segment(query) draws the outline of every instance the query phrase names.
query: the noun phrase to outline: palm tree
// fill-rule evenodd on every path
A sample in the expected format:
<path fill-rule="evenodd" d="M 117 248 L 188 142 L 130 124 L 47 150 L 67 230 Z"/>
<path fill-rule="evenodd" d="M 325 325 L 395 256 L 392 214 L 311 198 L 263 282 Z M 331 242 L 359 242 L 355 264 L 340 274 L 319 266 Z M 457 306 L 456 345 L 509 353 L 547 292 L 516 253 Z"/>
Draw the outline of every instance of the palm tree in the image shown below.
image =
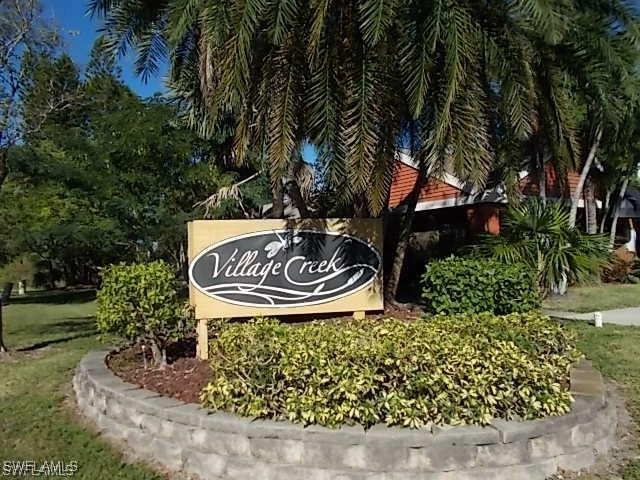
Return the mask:
<path fill-rule="evenodd" d="M 544 203 L 540 198 L 534 198 L 518 206 L 508 208 L 503 231 L 500 236 L 485 236 L 475 250 L 479 254 L 493 257 L 506 263 L 524 263 L 537 273 L 540 291 L 544 295 L 561 285 L 565 281 L 582 282 L 593 279 L 607 263 L 609 255 L 606 236 L 600 235 L 584 235 L 575 226 L 571 228 L 569 210 L 560 202 Z"/>
<path fill-rule="evenodd" d="M 540 46 L 533 76 L 537 95 L 532 102 L 534 113 L 533 131 L 527 142 L 526 169 L 537 173 L 540 180 L 540 195 L 545 198 L 545 166 L 551 164 L 562 186 L 569 168 L 580 172 L 579 182 L 572 195 L 570 222 L 574 226 L 579 203 L 586 185 L 589 194 L 594 192 L 589 180 L 589 175 L 598 154 L 604 133 L 611 137 L 621 125 L 625 108 L 638 94 L 638 83 L 635 71 L 638 58 L 638 17 L 633 8 L 624 2 L 608 2 L 584 1 L 572 10 L 571 21 L 566 23 L 561 38 Z M 595 228 L 594 207 L 591 212 L 589 231 Z"/>
<path fill-rule="evenodd" d="M 634 7 L 624 2 L 602 2 L 589 0 L 584 3 L 586 8 L 577 12 L 572 33 L 567 45 L 568 58 L 566 71 L 571 75 L 578 103 L 583 111 L 580 131 L 581 143 L 580 155 L 576 158 L 575 167 L 580 173 L 578 184 L 573 193 L 570 214 L 570 225 L 575 225 L 579 202 L 593 165 L 601 150 L 603 135 L 614 136 L 623 123 L 625 111 L 630 104 L 635 102 L 639 92 L 637 72 L 640 37 L 638 33 L 637 14 Z"/>
<path fill-rule="evenodd" d="M 603 206 L 603 212 L 599 231 L 604 234 L 606 224 L 610 225 L 609 247 L 614 248 L 618 219 L 618 209 L 624 198 L 630 180 L 637 174 L 640 163 L 640 121 L 638 114 L 640 105 L 636 102 L 629 105 L 625 110 L 625 114 L 620 126 L 615 133 L 605 140 L 602 149 L 601 162 L 604 168 L 603 178 L 606 189 L 606 200 Z"/>
<path fill-rule="evenodd" d="M 537 79 L 538 59 L 558 63 L 560 55 L 541 55 L 562 43 L 584 1 L 500 0 L 486 3 L 467 0 L 390 0 L 355 0 L 340 2 L 333 0 L 229 0 L 214 2 L 202 0 L 91 0 L 91 12 L 105 17 L 105 35 L 113 51 L 138 48 L 138 70 L 145 76 L 157 70 L 159 55 L 168 54 L 170 61 L 169 85 L 183 103 L 188 121 L 204 135 L 212 135 L 224 119 L 234 118 L 234 160 L 242 162 L 250 150 L 263 154 L 275 192 L 296 150 L 306 138 L 319 148 L 324 184 L 331 187 L 343 205 L 353 205 L 359 214 L 378 215 L 385 207 L 399 143 L 405 147 L 408 136 L 421 170 L 416 187 L 419 191 L 428 174 L 447 169 L 470 184 L 483 185 L 494 163 L 501 143 L 526 140 L 534 130 L 533 102 L 546 94 Z M 407 243 L 417 196 L 408 202 L 400 244 Z M 560 121 L 570 116 L 558 100 L 551 111 Z M 553 63 L 547 70 L 564 80 L 566 65 Z M 393 276 L 398 276 L 404 258 L 397 254 Z"/>

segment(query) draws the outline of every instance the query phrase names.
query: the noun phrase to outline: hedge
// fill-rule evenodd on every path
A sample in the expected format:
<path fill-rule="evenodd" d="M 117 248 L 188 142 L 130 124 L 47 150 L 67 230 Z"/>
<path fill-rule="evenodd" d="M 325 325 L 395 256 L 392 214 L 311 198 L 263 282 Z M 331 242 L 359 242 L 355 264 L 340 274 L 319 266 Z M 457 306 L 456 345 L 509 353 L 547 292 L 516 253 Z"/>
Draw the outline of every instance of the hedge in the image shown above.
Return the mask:
<path fill-rule="evenodd" d="M 451 314 L 490 312 L 497 314 L 506 314 L 516 312 L 524 312 L 540 308 L 541 304 L 535 273 L 523 264 L 506 264 L 490 259 L 483 259 L 451 257 L 429 263 L 422 278 L 422 296 L 427 312 Z"/>
<path fill-rule="evenodd" d="M 283 419 L 301 423 L 334 426 L 345 424 L 360 424 L 368 427 L 377 423 L 417 427 L 433 422 L 437 424 L 486 424 L 494 417 L 509 419 L 517 416 L 528 419 L 566 413 L 570 409 L 571 397 L 566 388 L 569 367 L 578 357 L 572 338 L 556 323 L 538 313 L 529 313 L 497 317 L 489 314 L 462 316 L 440 316 L 409 322 L 393 319 L 314 323 L 301 326 L 283 325 L 274 320 L 257 320 L 244 324 L 226 324 L 210 345 L 212 380 L 202 391 L 201 400 L 205 407 L 252 417 Z"/>

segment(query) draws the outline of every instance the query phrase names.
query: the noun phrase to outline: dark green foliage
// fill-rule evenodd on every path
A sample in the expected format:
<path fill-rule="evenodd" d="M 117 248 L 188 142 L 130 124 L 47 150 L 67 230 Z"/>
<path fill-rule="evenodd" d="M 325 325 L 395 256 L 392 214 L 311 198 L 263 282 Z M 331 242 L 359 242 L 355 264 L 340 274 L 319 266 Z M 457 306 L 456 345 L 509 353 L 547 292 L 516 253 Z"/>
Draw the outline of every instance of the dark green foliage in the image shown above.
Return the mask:
<path fill-rule="evenodd" d="M 110 266 L 101 272 L 102 285 L 97 295 L 97 309 L 96 320 L 98 328 L 102 333 L 114 334 L 128 341 L 149 343 L 157 364 L 166 363 L 165 348 L 168 342 L 181 338 L 188 330 L 189 311 L 185 303 L 179 296 L 174 270 L 162 260 L 156 262 L 127 265 L 123 264 Z"/>
<path fill-rule="evenodd" d="M 535 309 L 541 308 L 541 297 L 536 287 L 537 287 L 535 274 L 524 264 L 503 264 L 496 270 L 495 297 L 495 314 L 506 314 L 514 312 L 524 312 Z"/>
<path fill-rule="evenodd" d="M 87 65 L 85 74 L 87 78 L 92 80 L 101 79 L 112 79 L 117 81 L 121 78 L 122 70 L 118 63 L 116 58 L 108 53 L 107 47 L 103 37 L 98 37 L 95 41 L 90 53 L 89 61 Z"/>
<path fill-rule="evenodd" d="M 537 289 L 535 273 L 523 264 L 507 264 L 494 260 L 451 257 L 429 263 L 422 279 L 423 288 L 422 297 L 425 302 L 427 311 L 434 313 L 455 314 L 489 312 L 504 314 L 515 312 L 525 312 L 540 307 L 540 299 Z"/>
<path fill-rule="evenodd" d="M 563 414 L 569 410 L 571 398 L 565 387 L 569 368 L 578 355 L 572 344 L 573 340 L 557 323 L 537 312 L 498 317 L 487 314 L 456 316 L 436 316 L 429 319 L 407 322 L 393 319 L 316 323 L 300 326 L 282 325 L 273 320 L 259 320 L 244 324 L 227 324 L 210 346 L 213 379 L 202 394 L 203 405 L 209 408 L 230 411 L 241 415 L 291 420 L 296 422 L 334 426 L 345 424 L 361 424 L 367 427 L 377 423 L 415 428 L 430 422 L 438 424 L 487 424 L 491 418 L 511 418 L 517 415 L 527 419 Z"/>
<path fill-rule="evenodd" d="M 39 278 L 48 286 L 61 279 L 65 284 L 96 283 L 98 267 L 121 261 L 134 261 L 139 258 L 162 258 L 184 272 L 186 268 L 186 222 L 201 215 L 205 209 L 193 206 L 218 190 L 248 176 L 249 168 L 241 171 L 224 170 L 218 166 L 218 143 L 204 142 L 179 122 L 176 106 L 159 98 L 142 100 L 120 82 L 108 58 L 101 58 L 101 43 L 97 42 L 87 77 L 83 82 L 78 69 L 68 57 L 27 56 L 23 73 L 25 98 L 22 115 L 31 132 L 23 145 L 14 147 L 10 153 L 12 172 L 0 193 L 0 265 L 26 253 L 33 253 L 42 260 Z M 243 188 L 243 208 L 251 212 L 267 201 L 265 186 L 256 181 Z M 229 201 L 210 211 L 213 218 L 243 217 L 244 213 L 237 203 Z M 39 114 L 45 106 L 59 101 L 65 101 L 54 113 L 43 117 Z"/>

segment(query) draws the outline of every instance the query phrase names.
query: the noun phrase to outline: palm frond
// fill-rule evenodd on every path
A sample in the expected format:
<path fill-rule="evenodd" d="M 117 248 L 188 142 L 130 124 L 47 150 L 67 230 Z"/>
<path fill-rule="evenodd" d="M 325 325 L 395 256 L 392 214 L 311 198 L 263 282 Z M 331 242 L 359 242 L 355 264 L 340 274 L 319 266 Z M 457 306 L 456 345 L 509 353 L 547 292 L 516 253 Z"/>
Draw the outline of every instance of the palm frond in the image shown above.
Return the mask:
<path fill-rule="evenodd" d="M 275 45 L 281 45 L 286 36 L 297 22 L 299 16 L 300 0 L 278 0 L 273 3 L 273 5 L 269 23 L 272 25 L 270 33 L 272 40 Z"/>
<path fill-rule="evenodd" d="M 195 204 L 194 207 L 204 207 L 205 209 L 204 218 L 211 218 L 215 210 L 222 206 L 223 203 L 230 200 L 236 202 L 244 212 L 245 209 L 242 203 L 242 199 L 243 199 L 241 187 L 250 182 L 259 176 L 259 172 L 258 172 L 240 181 L 227 186 L 220 187 L 216 192 L 205 199 Z"/>
<path fill-rule="evenodd" d="M 435 2 L 433 10 L 429 12 L 426 23 L 423 19 L 424 12 L 409 8 L 403 13 L 406 17 L 406 27 L 402 32 L 400 39 L 400 65 L 404 81 L 404 90 L 406 94 L 409 111 L 414 119 L 422 114 L 431 84 L 430 76 L 435 62 L 435 48 L 439 40 L 440 30 L 440 17 L 442 10 L 442 2 Z"/>
<path fill-rule="evenodd" d="M 235 140 L 233 159 L 239 163 L 252 151 L 262 160 L 274 183 L 287 174 L 298 146 L 308 139 L 319 149 L 315 182 L 343 203 L 376 213 L 384 206 L 396 145 L 404 146 L 409 131 L 421 170 L 428 173 L 451 171 L 479 186 L 489 178 L 496 185 L 499 176 L 513 180 L 526 155 L 552 162 L 561 179 L 568 169 L 578 167 L 589 130 L 587 121 L 604 122 L 613 132 L 621 127 L 624 105 L 637 94 L 637 64 L 640 39 L 638 13 L 624 0 L 499 0 L 487 3 L 462 0 L 405 1 L 391 0 L 359 0 L 355 2 L 319 0 L 91 0 L 90 11 L 104 18 L 105 35 L 115 53 L 137 48 L 139 69 L 145 76 L 155 71 L 168 48 L 170 65 L 169 84 L 190 125 L 206 138 L 213 138 L 223 129 L 231 129 Z"/>
<path fill-rule="evenodd" d="M 253 46 L 253 40 L 259 24 L 265 14 L 268 4 L 267 0 L 238 0 L 232 4 L 230 11 L 232 27 L 232 33 L 229 39 L 223 44 L 227 54 L 219 59 L 222 63 L 221 89 L 223 93 L 222 100 L 235 107 L 240 107 L 250 87 L 250 74 L 252 70 Z"/>
<path fill-rule="evenodd" d="M 349 82 L 346 97 L 350 99 L 339 132 L 341 149 L 344 153 L 344 158 L 348 159 L 348 165 L 353 192 L 359 193 L 366 190 L 378 146 L 379 140 L 375 125 L 379 118 L 377 80 L 375 66 L 372 61 L 364 57 Z"/>
<path fill-rule="evenodd" d="M 364 41 L 367 45 L 373 47 L 385 37 L 394 19 L 397 0 L 364 0 L 359 3 L 360 25 Z"/>
<path fill-rule="evenodd" d="M 271 182 L 280 182 L 285 173 L 297 143 L 297 109 L 300 103 L 296 82 L 297 80 L 295 65 L 291 63 L 286 51 L 282 50 L 278 56 L 277 61 L 278 66 L 271 87 L 269 94 L 272 98 L 271 103 L 272 107 L 269 113 L 268 124 L 268 154 Z"/>

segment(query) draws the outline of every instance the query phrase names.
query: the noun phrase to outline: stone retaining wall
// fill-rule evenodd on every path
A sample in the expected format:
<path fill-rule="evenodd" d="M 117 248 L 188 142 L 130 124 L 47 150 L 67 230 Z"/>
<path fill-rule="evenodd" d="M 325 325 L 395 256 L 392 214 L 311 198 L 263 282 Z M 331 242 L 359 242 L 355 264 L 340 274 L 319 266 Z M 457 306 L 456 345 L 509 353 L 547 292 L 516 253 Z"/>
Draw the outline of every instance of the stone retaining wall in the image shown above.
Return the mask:
<path fill-rule="evenodd" d="M 357 427 L 345 427 L 335 430 L 314 426 L 305 428 L 291 423 L 248 419 L 224 413 L 211 413 L 194 404 L 186 404 L 122 381 L 106 367 L 104 352 L 90 352 L 82 359 L 73 381 L 79 407 L 84 414 L 95 422 L 104 436 L 126 443 L 123 448 L 137 457 L 151 461 L 171 470 L 180 471 L 209 480 L 362 480 L 486 480 L 544 479 L 559 469 L 575 470 L 590 466 L 596 453 L 606 452 L 614 443 L 617 420 L 615 406 L 607 400 L 601 375 L 584 361 L 572 372 L 571 383 L 576 402 L 568 415 L 533 421 L 494 421 L 490 427 L 459 426 L 414 430 L 378 426 L 366 431 Z"/>

